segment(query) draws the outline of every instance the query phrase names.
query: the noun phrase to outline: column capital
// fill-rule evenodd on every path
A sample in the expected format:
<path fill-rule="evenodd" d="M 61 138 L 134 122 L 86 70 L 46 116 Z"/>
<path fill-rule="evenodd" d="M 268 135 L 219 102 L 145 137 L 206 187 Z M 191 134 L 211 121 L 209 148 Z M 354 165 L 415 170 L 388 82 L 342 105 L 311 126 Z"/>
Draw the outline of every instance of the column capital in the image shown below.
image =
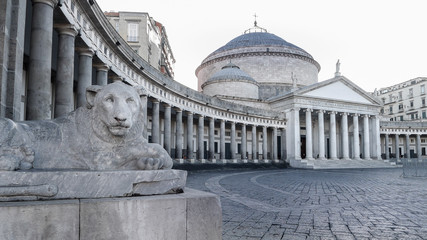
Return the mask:
<path fill-rule="evenodd" d="M 346 112 L 341 112 L 340 115 L 342 116 L 346 115 L 347 116 L 350 114 Z"/>
<path fill-rule="evenodd" d="M 163 106 L 166 108 L 171 108 L 172 106 L 168 103 L 163 103 Z"/>
<path fill-rule="evenodd" d="M 70 24 L 54 24 L 54 28 L 57 30 L 60 35 L 68 35 L 74 37 L 76 36 L 78 32 L 75 26 L 76 25 Z"/>
<path fill-rule="evenodd" d="M 334 111 L 329 111 L 328 114 L 330 115 L 334 114 L 334 115 L 338 112 Z"/>
<path fill-rule="evenodd" d="M 185 111 L 187 112 L 187 115 L 194 115 L 193 112 L 189 111 Z"/>
<path fill-rule="evenodd" d="M 290 109 L 292 111 L 299 111 L 301 109 L 299 107 L 295 107 Z"/>
<path fill-rule="evenodd" d="M 357 113 L 353 113 L 352 116 L 355 117 L 359 117 L 361 115 Z"/>
<path fill-rule="evenodd" d="M 111 67 L 104 63 L 100 63 L 98 64 L 93 64 L 93 67 L 96 68 L 97 71 L 105 71 L 105 72 L 109 71 L 110 68 Z"/>
<path fill-rule="evenodd" d="M 370 118 L 372 116 L 368 114 L 363 114 L 363 117 L 366 118 Z"/>
<path fill-rule="evenodd" d="M 325 113 L 325 110 L 318 110 L 315 112 L 319 113 L 323 113 L 321 114 Z"/>
<path fill-rule="evenodd" d="M 123 81 L 123 77 L 119 76 L 112 76 L 111 78 L 113 82 L 119 82 Z"/>
<path fill-rule="evenodd" d="M 83 56 L 93 57 L 93 56 L 95 53 L 93 49 L 91 48 L 76 48 L 76 50 L 79 54 L 80 56 L 84 55 Z"/>
<path fill-rule="evenodd" d="M 309 108 L 307 108 L 303 110 L 305 111 L 303 112 L 313 112 L 313 109 Z"/>
<path fill-rule="evenodd" d="M 53 8 L 58 4 L 58 0 L 32 0 L 33 4 L 38 3 L 46 4 L 52 7 Z"/>
<path fill-rule="evenodd" d="M 156 98 L 152 98 L 151 101 L 153 103 L 160 103 L 160 101 Z"/>
<path fill-rule="evenodd" d="M 174 107 L 174 110 L 177 112 L 183 112 L 183 110 L 182 109 L 178 107 Z"/>

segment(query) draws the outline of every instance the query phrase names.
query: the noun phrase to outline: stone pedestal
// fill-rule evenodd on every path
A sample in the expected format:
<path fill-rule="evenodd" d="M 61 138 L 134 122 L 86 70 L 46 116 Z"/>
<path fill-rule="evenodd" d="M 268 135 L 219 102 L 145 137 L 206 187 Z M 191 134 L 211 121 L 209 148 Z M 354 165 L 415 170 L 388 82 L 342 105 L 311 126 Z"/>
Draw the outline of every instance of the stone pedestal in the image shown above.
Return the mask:
<path fill-rule="evenodd" d="M 185 193 L 177 194 L 135 197 L 63 200 L 7 202 L 0 203 L 0 234 L 3 239 L 78 239 L 82 240 L 99 239 L 221 239 L 222 216 L 219 197 L 213 194 L 186 188 Z"/>

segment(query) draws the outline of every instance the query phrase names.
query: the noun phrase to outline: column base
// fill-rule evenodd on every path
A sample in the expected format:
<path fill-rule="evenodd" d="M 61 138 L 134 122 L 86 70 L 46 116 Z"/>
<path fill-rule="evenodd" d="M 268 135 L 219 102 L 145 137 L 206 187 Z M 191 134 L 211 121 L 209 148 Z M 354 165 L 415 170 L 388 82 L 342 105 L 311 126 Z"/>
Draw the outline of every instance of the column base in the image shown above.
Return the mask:
<path fill-rule="evenodd" d="M 268 159 L 264 159 L 263 162 L 266 163 L 270 163 L 270 160 Z"/>
<path fill-rule="evenodd" d="M 248 163 L 248 160 L 246 159 L 242 159 L 243 164 L 244 163 Z"/>
<path fill-rule="evenodd" d="M 328 160 L 340 160 L 336 157 L 331 157 L 333 158 L 329 158 Z"/>
<path fill-rule="evenodd" d="M 222 163 L 226 164 L 227 163 L 227 159 L 222 159 L 222 161 L 221 159 Z"/>
<path fill-rule="evenodd" d="M 305 160 L 316 160 L 312 157 L 306 157 Z"/>
<path fill-rule="evenodd" d="M 345 157 L 341 158 L 341 160 L 350 160 L 352 159 L 348 157 Z"/>
<path fill-rule="evenodd" d="M 202 163 L 206 163 L 206 159 L 200 159 L 201 164 Z"/>
<path fill-rule="evenodd" d="M 315 159 L 316 160 L 322 160 L 323 161 L 328 159 L 325 157 L 320 157 Z"/>
<path fill-rule="evenodd" d="M 195 159 L 187 159 L 191 162 L 190 163 L 194 164 L 196 162 Z"/>
<path fill-rule="evenodd" d="M 363 160 L 373 160 L 373 159 L 369 157 L 367 158 L 363 158 Z"/>
<path fill-rule="evenodd" d="M 239 160 L 235 159 L 230 160 L 233 162 L 231 163 L 238 163 L 238 161 Z"/>
<path fill-rule="evenodd" d="M 217 162 L 216 159 L 211 159 L 212 164 L 213 163 L 216 163 Z"/>

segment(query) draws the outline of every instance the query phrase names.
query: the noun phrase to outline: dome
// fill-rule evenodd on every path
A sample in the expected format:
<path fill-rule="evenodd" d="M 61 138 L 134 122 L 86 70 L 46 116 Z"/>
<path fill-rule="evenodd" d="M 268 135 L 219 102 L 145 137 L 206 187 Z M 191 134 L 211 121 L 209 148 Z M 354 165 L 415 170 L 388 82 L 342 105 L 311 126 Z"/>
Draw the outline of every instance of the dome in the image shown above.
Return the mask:
<path fill-rule="evenodd" d="M 254 79 L 245 72 L 241 70 L 238 66 L 230 62 L 226 65 L 219 71 L 217 72 L 210 78 L 206 81 L 209 82 L 219 80 L 245 80 L 249 81 L 256 82 Z"/>
<path fill-rule="evenodd" d="M 258 99 L 266 99 L 290 90 L 293 86 L 293 79 L 297 79 L 296 83 L 298 87 L 302 87 L 317 83 L 320 66 L 308 52 L 274 34 L 268 32 L 264 29 L 260 28 L 255 25 L 255 30 L 261 29 L 262 31 L 247 31 L 243 34 L 236 37 L 207 56 L 198 67 L 195 72 L 198 80 L 198 90 L 205 92 L 203 86 L 212 81 L 220 79 L 243 79 L 257 83 L 259 93 Z M 230 61 L 231 61 L 240 68 L 227 66 Z"/>
<path fill-rule="evenodd" d="M 230 62 L 218 71 L 211 76 L 201 87 L 204 93 L 211 96 L 216 96 L 225 100 L 228 98 L 258 99 L 259 95 L 258 88 L 258 84 L 252 77 L 242 70 L 236 65 Z"/>
<path fill-rule="evenodd" d="M 207 58 L 218 53 L 234 49 L 246 47 L 267 46 L 275 46 L 285 48 L 296 51 L 305 56 L 312 58 L 313 57 L 301 48 L 293 44 L 288 42 L 281 38 L 273 34 L 265 32 L 253 32 L 251 33 L 247 33 L 239 36 L 233 39 L 226 44 L 210 54 Z"/>

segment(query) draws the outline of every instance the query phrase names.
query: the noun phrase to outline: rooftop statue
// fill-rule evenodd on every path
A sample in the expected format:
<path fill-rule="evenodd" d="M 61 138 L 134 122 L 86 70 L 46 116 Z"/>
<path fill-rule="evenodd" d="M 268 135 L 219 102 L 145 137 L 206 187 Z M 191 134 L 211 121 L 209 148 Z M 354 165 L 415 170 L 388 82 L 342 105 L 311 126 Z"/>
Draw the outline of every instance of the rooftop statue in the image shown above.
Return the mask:
<path fill-rule="evenodd" d="M 91 86 L 86 91 L 87 107 L 80 107 L 66 116 L 51 120 L 15 122 L 9 119 L 0 119 L 0 170 L 26 170 L 31 169 L 54 170 L 66 169 L 83 170 L 149 170 L 168 169 L 172 168 L 172 161 L 168 154 L 160 145 L 148 143 L 143 136 L 144 124 L 141 97 L 143 90 L 118 82 L 103 86 Z"/>

